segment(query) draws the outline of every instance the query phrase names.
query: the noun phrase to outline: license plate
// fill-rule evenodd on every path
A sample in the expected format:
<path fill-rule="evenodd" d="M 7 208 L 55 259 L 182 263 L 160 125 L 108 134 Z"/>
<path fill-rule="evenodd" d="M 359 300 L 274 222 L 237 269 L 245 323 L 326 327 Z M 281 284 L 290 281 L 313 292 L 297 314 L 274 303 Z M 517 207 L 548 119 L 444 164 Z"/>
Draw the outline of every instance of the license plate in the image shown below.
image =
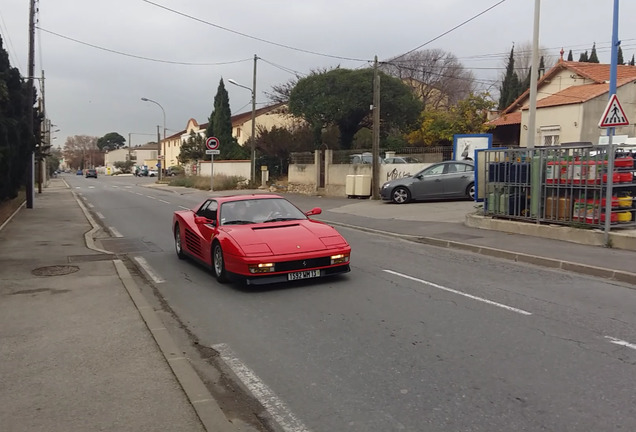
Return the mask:
<path fill-rule="evenodd" d="M 320 277 L 320 270 L 311 270 L 309 271 L 303 271 L 291 273 L 288 274 L 288 280 L 298 280 L 312 278 Z"/>

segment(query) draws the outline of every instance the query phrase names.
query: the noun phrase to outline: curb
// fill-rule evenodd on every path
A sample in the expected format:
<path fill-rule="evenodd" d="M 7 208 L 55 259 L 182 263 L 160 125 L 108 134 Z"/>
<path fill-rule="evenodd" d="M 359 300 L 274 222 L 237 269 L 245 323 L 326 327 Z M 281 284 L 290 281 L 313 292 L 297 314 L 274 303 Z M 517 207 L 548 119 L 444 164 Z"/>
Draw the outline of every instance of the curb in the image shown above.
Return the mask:
<path fill-rule="evenodd" d="M 342 223 L 332 221 L 322 220 L 324 223 L 376 234 L 400 238 L 409 241 L 440 247 L 460 250 L 477 254 L 528 264 L 580 274 L 607 279 L 634 285 L 628 288 L 636 290 L 636 273 L 615 270 L 584 264 L 510 251 L 500 249 L 481 246 L 460 242 L 429 237 L 422 237 L 410 235 L 400 234 Z"/>
<path fill-rule="evenodd" d="M 175 377 L 195 411 L 204 429 L 209 432 L 236 432 L 235 428 L 225 415 L 187 358 L 183 356 L 157 314 L 144 297 L 129 271 L 120 259 L 112 260 L 122 283 L 155 341 Z M 85 235 L 86 243 L 89 249 L 115 256 L 112 252 L 96 247 L 91 235 L 101 228 L 95 221 L 75 192 L 71 191 L 92 227 Z"/>

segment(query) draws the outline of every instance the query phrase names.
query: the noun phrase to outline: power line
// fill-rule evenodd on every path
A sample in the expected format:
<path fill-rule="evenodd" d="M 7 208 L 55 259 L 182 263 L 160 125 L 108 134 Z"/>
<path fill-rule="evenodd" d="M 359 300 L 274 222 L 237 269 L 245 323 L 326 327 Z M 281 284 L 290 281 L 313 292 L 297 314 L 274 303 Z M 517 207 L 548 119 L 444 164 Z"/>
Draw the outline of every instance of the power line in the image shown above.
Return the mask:
<path fill-rule="evenodd" d="M 8 28 L 1 13 L 0 14 L 0 22 L 2 23 L 2 27 L 5 29 L 4 34 L 5 34 L 11 48 L 11 50 L 8 50 L 9 54 L 9 56 L 13 58 L 14 59 L 14 63 L 18 68 L 18 69 L 22 70 L 17 54 L 15 54 L 16 51 L 10 38 Z"/>
<path fill-rule="evenodd" d="M 269 61 L 260 57 L 259 58 L 259 59 L 266 63 L 283 71 L 291 74 L 297 76 L 295 77 L 302 76 L 306 76 L 307 74 L 279 65 Z"/>
<path fill-rule="evenodd" d="M 187 18 L 234 34 L 235 34 L 254 40 L 268 44 L 300 52 L 331 58 L 345 60 L 366 62 L 370 60 L 356 58 L 332 55 L 303 49 L 271 41 L 234 30 L 204 20 L 167 7 L 153 2 L 149 0 L 141 0 L 147 3 Z"/>
<path fill-rule="evenodd" d="M 437 40 L 459 28 L 481 16 L 508 0 L 500 0 L 499 2 L 493 5 L 474 16 L 468 19 L 445 32 L 413 49 L 394 58 L 391 60 L 395 60 L 405 56 Z"/>
<path fill-rule="evenodd" d="M 106 48 L 82 41 L 48 30 L 36 26 L 37 29 L 50 34 L 84 45 L 97 49 L 116 54 L 139 59 L 161 63 L 194 66 L 212 66 L 232 64 L 244 62 L 253 60 L 251 58 L 232 61 L 209 63 L 204 63 L 182 62 L 166 60 L 157 59 L 126 53 L 112 49 Z"/>

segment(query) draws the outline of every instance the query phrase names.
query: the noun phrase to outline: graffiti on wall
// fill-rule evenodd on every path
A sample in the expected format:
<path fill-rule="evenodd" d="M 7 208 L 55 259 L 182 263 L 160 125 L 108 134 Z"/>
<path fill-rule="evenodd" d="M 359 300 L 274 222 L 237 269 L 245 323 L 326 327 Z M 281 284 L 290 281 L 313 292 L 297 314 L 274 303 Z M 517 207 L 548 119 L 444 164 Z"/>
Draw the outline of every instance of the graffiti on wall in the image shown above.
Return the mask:
<path fill-rule="evenodd" d="M 387 181 L 393 180 L 405 177 L 411 176 L 411 173 L 408 171 L 400 171 L 396 168 L 393 169 L 387 172 L 386 177 L 386 181 Z"/>

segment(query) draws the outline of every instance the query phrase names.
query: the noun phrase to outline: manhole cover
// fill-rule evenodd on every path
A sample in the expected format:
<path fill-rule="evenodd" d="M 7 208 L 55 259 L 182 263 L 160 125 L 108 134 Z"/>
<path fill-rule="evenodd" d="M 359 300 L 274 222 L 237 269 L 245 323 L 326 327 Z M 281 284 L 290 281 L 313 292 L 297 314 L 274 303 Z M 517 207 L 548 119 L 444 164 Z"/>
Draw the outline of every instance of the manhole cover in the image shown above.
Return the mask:
<path fill-rule="evenodd" d="M 73 273 L 79 271 L 79 267 L 75 266 L 55 265 L 57 266 L 52 266 L 42 267 L 32 270 L 32 274 L 38 276 L 52 276 L 65 275 Z"/>

